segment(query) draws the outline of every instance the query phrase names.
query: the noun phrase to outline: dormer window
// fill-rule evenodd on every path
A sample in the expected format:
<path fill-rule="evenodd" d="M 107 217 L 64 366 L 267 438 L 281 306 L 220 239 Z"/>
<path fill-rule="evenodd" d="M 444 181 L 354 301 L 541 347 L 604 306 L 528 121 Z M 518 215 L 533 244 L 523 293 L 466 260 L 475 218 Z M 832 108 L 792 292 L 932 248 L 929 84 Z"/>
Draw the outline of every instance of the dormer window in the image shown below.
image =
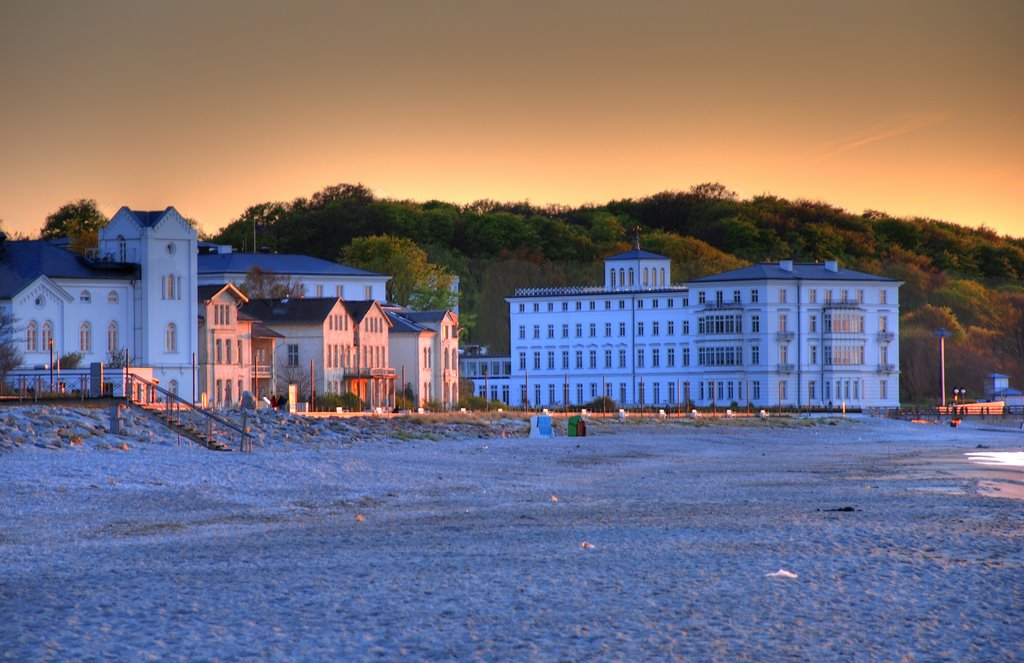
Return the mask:
<path fill-rule="evenodd" d="M 83 290 L 80 294 L 80 303 L 91 303 L 91 293 L 87 290 Z"/>
<path fill-rule="evenodd" d="M 119 298 L 117 292 L 113 290 L 110 290 L 107 297 L 108 304 L 118 304 Z"/>

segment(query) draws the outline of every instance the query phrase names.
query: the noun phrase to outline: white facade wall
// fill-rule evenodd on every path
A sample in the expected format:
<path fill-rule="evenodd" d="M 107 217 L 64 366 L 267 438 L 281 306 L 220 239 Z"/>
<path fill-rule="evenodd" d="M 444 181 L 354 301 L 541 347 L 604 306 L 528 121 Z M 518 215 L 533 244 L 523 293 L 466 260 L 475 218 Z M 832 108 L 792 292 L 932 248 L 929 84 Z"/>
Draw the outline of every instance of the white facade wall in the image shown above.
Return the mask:
<path fill-rule="evenodd" d="M 675 408 L 688 402 L 703 406 L 809 406 L 898 407 L 898 282 L 876 279 L 790 278 L 703 282 L 661 288 L 661 265 L 655 260 L 609 260 L 606 264 L 606 288 L 526 290 L 509 299 L 511 327 L 511 404 L 548 407 L 581 406 L 604 393 L 621 405 Z M 628 270 L 632 267 L 637 286 L 629 290 Z M 627 276 L 626 290 L 619 287 L 622 272 Z M 642 286 L 646 266 L 648 289 Z M 610 288 L 614 269 L 616 289 Z"/>
<path fill-rule="evenodd" d="M 304 289 L 303 296 L 308 298 L 337 297 L 349 300 L 369 300 L 386 301 L 386 283 L 390 276 L 338 276 L 291 274 L 277 274 L 302 284 Z M 245 280 L 246 274 L 230 272 L 205 272 L 199 276 L 199 285 L 214 285 L 230 283 L 240 286 Z"/>
<path fill-rule="evenodd" d="M 432 389 L 432 371 L 427 364 L 427 355 L 432 352 L 433 340 L 436 333 L 432 331 L 424 331 L 416 333 L 400 333 L 392 332 L 389 336 L 389 351 L 391 364 L 396 369 L 397 389 L 400 393 L 406 384 L 410 385 L 415 400 L 419 406 L 423 406 L 425 402 L 429 400 Z"/>

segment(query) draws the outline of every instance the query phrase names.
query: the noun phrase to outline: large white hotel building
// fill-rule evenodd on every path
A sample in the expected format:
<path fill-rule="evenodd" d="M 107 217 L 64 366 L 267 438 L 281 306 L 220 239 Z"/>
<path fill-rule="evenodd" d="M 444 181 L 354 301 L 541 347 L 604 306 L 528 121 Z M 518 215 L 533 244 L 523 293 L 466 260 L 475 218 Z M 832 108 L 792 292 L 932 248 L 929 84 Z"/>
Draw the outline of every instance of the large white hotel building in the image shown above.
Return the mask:
<path fill-rule="evenodd" d="M 834 261 L 807 264 L 788 261 L 755 265 L 679 284 L 671 284 L 671 259 L 638 248 L 605 259 L 604 286 L 520 289 L 509 299 L 511 343 L 510 405 L 557 408 L 583 405 L 604 394 L 622 406 L 675 408 L 679 406 L 758 407 L 897 407 L 899 402 L 898 280 L 842 268 Z M 477 391 L 484 390 L 483 380 L 477 379 Z"/>

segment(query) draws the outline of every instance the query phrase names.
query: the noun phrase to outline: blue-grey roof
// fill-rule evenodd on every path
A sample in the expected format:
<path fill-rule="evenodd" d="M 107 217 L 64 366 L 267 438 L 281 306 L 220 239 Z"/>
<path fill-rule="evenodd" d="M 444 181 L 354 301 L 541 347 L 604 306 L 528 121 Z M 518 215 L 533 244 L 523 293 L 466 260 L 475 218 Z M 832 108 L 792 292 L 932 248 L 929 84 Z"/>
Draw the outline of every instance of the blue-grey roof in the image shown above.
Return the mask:
<path fill-rule="evenodd" d="M 401 314 L 394 311 L 388 310 L 386 313 L 392 324 L 391 333 L 413 333 L 417 334 L 428 333 L 437 333 L 432 330 L 424 326 L 414 322 L 406 318 Z"/>
<path fill-rule="evenodd" d="M 1005 388 L 996 390 L 991 394 L 994 396 L 1017 396 L 1024 395 L 1024 393 L 1014 388 Z"/>
<path fill-rule="evenodd" d="M 668 258 L 665 256 L 637 248 L 632 249 L 632 250 L 605 258 L 606 261 L 630 260 L 653 259 L 667 260 Z"/>
<path fill-rule="evenodd" d="M 688 284 L 742 281 L 771 280 L 803 280 L 848 281 L 899 282 L 894 279 L 840 267 L 833 271 L 826 269 L 825 263 L 793 263 L 791 271 L 783 269 L 778 263 L 762 263 L 689 281 Z"/>
<path fill-rule="evenodd" d="M 414 311 L 409 310 L 402 313 L 404 317 L 418 324 L 429 323 L 440 323 L 448 312 L 448 310 Z"/>
<path fill-rule="evenodd" d="M 255 267 L 278 274 L 317 276 L 384 276 L 372 272 L 304 255 L 259 253 L 210 253 L 198 255 L 198 274 L 222 273 L 243 274 Z"/>
<path fill-rule="evenodd" d="M 337 298 L 288 298 L 286 299 L 254 299 L 242 305 L 240 311 L 253 318 L 267 324 L 282 323 L 313 323 L 322 324 L 337 303 Z"/>
<path fill-rule="evenodd" d="M 142 227 L 155 227 L 166 214 L 175 208 L 169 207 L 161 211 L 143 211 L 133 210 L 123 207 L 122 209 L 130 213 Z"/>
<path fill-rule="evenodd" d="M 78 255 L 45 240 L 22 240 L 18 241 L 7 241 L 0 245 L 0 299 L 11 298 L 40 276 L 55 278 L 124 279 L 137 275 L 138 267 L 134 264 L 97 262 Z"/>

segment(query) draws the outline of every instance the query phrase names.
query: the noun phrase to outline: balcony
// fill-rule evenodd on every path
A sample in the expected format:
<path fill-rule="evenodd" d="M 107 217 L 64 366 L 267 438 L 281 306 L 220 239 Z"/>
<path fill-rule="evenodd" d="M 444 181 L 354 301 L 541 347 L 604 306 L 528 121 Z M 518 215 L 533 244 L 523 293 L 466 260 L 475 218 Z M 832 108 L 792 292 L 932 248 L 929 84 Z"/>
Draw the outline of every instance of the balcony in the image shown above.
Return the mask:
<path fill-rule="evenodd" d="M 780 363 L 778 366 L 778 372 L 783 373 L 790 373 L 795 371 L 795 365 L 791 363 Z"/>
<path fill-rule="evenodd" d="M 895 337 L 895 333 L 888 331 L 882 331 L 877 333 L 877 338 L 878 342 L 882 342 L 886 343 L 894 341 Z"/>
<path fill-rule="evenodd" d="M 251 370 L 251 377 L 258 379 L 268 379 L 272 377 L 271 367 L 268 365 L 260 365 L 258 366 L 253 366 Z"/>
<path fill-rule="evenodd" d="M 741 302 L 724 302 L 705 302 L 704 304 L 700 304 L 701 310 L 707 311 L 710 310 L 743 310 L 744 306 Z"/>
<path fill-rule="evenodd" d="M 896 366 L 890 363 L 878 364 L 878 373 L 892 373 L 896 371 Z"/>
<path fill-rule="evenodd" d="M 789 331 L 780 331 L 776 333 L 776 337 L 777 341 L 782 342 L 792 342 L 795 338 L 795 332 Z"/>

